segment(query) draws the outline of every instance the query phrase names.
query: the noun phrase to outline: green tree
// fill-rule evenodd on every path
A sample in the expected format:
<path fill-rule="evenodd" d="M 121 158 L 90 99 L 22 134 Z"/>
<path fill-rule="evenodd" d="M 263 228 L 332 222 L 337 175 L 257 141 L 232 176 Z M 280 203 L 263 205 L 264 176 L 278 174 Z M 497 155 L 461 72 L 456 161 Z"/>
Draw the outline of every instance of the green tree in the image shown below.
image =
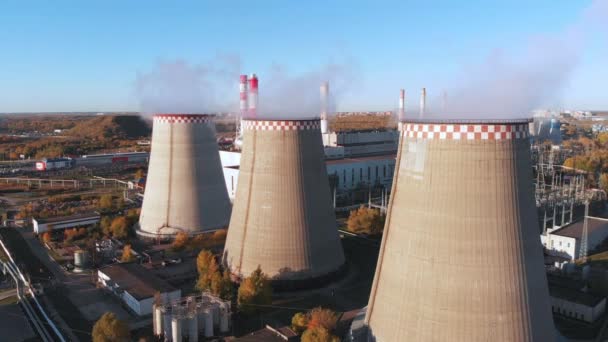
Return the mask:
<path fill-rule="evenodd" d="M 318 327 L 322 327 L 331 333 L 336 328 L 338 317 L 336 313 L 329 309 L 325 309 L 320 307 L 317 307 L 308 312 L 308 329 L 314 329 Z"/>
<path fill-rule="evenodd" d="M 176 234 L 176 235 L 171 248 L 175 251 L 180 251 L 184 249 L 187 245 L 189 241 L 189 235 L 186 233 L 181 231 Z"/>
<path fill-rule="evenodd" d="M 123 247 L 123 249 L 121 257 L 121 262 L 131 262 L 135 260 L 135 255 L 134 257 L 131 245 L 127 244 Z"/>
<path fill-rule="evenodd" d="M 219 297 L 224 300 L 231 300 L 233 296 L 234 286 L 229 273 L 226 269 L 221 275 L 219 271 L 214 273 L 211 278 L 211 282 L 210 287 L 213 294 Z"/>
<path fill-rule="evenodd" d="M 597 139 L 597 140 L 600 145 L 606 145 L 608 142 L 608 132 L 602 132 L 598 134 Z"/>
<path fill-rule="evenodd" d="M 317 328 L 308 329 L 302 334 L 301 341 L 304 342 L 338 342 L 341 340 L 337 336 L 333 335 L 333 334 L 323 327 L 315 327 Z"/>
<path fill-rule="evenodd" d="M 99 200 L 99 204 L 100 208 L 105 210 L 109 210 L 113 208 L 113 199 L 111 194 L 105 194 L 101 196 Z"/>
<path fill-rule="evenodd" d="M 202 250 L 199 254 L 197 258 L 197 269 L 199 276 L 197 281 L 196 288 L 202 291 L 209 290 L 211 287 L 212 278 L 214 274 L 219 273 L 219 268 L 215 257 L 212 252 L 206 250 Z"/>
<path fill-rule="evenodd" d="M 372 235 L 381 233 L 383 229 L 385 217 L 380 212 L 378 209 L 368 208 L 362 206 L 358 209 L 352 210 L 347 221 L 347 230 L 354 233 L 359 234 L 363 233 Z"/>
<path fill-rule="evenodd" d="M 608 193 L 608 173 L 602 173 L 600 176 L 599 180 L 599 184 L 600 188 Z"/>
<path fill-rule="evenodd" d="M 263 273 L 259 265 L 258 268 L 252 272 L 250 276 L 244 279 L 241 283 L 238 290 L 237 301 L 238 307 L 240 311 L 246 314 L 251 314 L 256 312 L 259 310 L 259 306 L 268 305 L 272 303 L 272 288 L 268 276 Z"/>
<path fill-rule="evenodd" d="M 302 334 L 307 328 L 308 324 L 308 315 L 302 312 L 297 312 L 292 318 L 291 322 L 291 326 L 292 330 L 298 334 Z"/>
<path fill-rule="evenodd" d="M 119 216 L 114 219 L 110 227 L 111 232 L 113 237 L 120 240 L 124 239 L 128 237 L 128 226 L 127 219 L 123 216 Z"/>
<path fill-rule="evenodd" d="M 130 340 L 130 332 L 127 324 L 117 318 L 115 314 L 110 312 L 108 312 L 101 316 L 101 317 L 95 324 L 92 331 L 92 338 L 93 342 L 126 342 Z"/>

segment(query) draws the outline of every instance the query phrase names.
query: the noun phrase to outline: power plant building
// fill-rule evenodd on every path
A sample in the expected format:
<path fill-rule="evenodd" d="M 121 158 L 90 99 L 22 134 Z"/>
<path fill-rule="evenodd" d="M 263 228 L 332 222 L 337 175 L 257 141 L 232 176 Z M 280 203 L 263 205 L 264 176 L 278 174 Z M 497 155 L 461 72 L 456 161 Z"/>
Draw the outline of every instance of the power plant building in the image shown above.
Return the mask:
<path fill-rule="evenodd" d="M 224 181 L 221 164 L 215 137 L 215 128 L 212 116 L 195 114 L 158 114 L 153 117 L 153 128 L 150 160 L 145 191 L 137 235 L 149 238 L 170 238 L 181 231 L 192 234 L 224 228 L 228 226 L 231 207 Z"/>
<path fill-rule="evenodd" d="M 239 186 L 237 190 L 223 257 L 223 261 L 233 274 L 246 277 L 259 266 L 276 283 L 308 280 L 329 276 L 340 270 L 345 261 L 335 219 L 321 141 L 319 119 L 313 120 L 243 120 L 243 146 L 239 170 Z"/>
<path fill-rule="evenodd" d="M 538 237 L 537 216 L 532 182 L 528 120 L 480 121 L 421 121 L 404 121 L 392 191 L 381 248 L 365 320 L 368 330 L 367 341 L 553 341 L 555 337 L 541 245 Z"/>

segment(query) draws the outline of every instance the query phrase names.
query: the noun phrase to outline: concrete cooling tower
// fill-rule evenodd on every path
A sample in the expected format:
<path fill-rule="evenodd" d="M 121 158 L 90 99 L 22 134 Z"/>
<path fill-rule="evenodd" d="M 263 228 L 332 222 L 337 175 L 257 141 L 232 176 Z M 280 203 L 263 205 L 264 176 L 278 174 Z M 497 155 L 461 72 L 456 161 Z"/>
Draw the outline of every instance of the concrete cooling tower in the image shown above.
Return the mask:
<path fill-rule="evenodd" d="M 272 278 L 275 286 L 297 287 L 309 280 L 329 277 L 337 273 L 345 261 L 333 210 L 321 139 L 319 120 L 268 121 L 251 119 L 243 121 L 244 135 L 238 185 L 224 252 L 223 260 L 234 275 L 247 276 L 258 267 Z"/>
<path fill-rule="evenodd" d="M 453 122 L 432 121 L 404 122 L 390 204 L 377 266 L 365 320 L 370 341 L 554 341 L 554 330 L 538 229 L 531 170 L 528 120 L 513 121 Z"/>
<path fill-rule="evenodd" d="M 154 115 L 151 152 L 145 192 L 137 234 L 149 238 L 170 238 L 180 231 L 193 234 L 227 227 L 229 220 L 231 207 L 224 181 L 215 135 L 215 127 L 211 115 L 185 114 L 160 114 Z"/>

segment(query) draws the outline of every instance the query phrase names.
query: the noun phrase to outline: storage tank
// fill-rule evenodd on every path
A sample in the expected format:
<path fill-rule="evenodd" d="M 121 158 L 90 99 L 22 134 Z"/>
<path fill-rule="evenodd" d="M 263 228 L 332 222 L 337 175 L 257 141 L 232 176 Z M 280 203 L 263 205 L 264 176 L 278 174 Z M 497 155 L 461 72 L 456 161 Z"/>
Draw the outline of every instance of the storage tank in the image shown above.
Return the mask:
<path fill-rule="evenodd" d="M 188 341 L 191 342 L 198 342 L 198 325 L 196 312 L 192 312 L 188 317 L 188 328 L 189 326 L 188 333 Z"/>
<path fill-rule="evenodd" d="M 211 305 L 211 311 L 213 319 L 213 322 L 214 326 L 220 325 L 219 324 L 219 320 L 220 316 L 219 307 L 218 303 L 214 302 Z"/>
<path fill-rule="evenodd" d="M 166 339 L 170 339 L 172 335 L 172 327 L 171 323 L 172 319 L 172 311 L 170 307 L 164 307 L 161 309 L 163 320 L 163 333 Z"/>
<path fill-rule="evenodd" d="M 554 328 L 536 216 L 528 128 L 528 120 L 474 121 L 404 121 L 386 223 L 365 321 L 370 329 L 368 340 L 373 341 L 399 341 L 405 339 L 413 341 L 555 341 Z"/>
<path fill-rule="evenodd" d="M 220 306 L 220 319 L 219 328 L 221 333 L 227 333 L 229 330 L 229 312 L 228 303 L 221 303 Z"/>
<path fill-rule="evenodd" d="M 84 250 L 76 250 L 74 253 L 74 271 L 77 272 L 81 272 L 85 270 L 87 266 L 88 261 L 87 254 Z"/>
<path fill-rule="evenodd" d="M 163 316 L 161 308 L 162 307 L 154 303 L 153 308 L 153 320 L 154 324 L 153 325 L 154 333 L 157 337 L 163 334 Z"/>
<path fill-rule="evenodd" d="M 182 324 L 183 324 L 182 320 L 183 320 L 181 316 L 175 315 L 174 315 L 171 321 L 171 325 L 172 333 L 171 335 L 174 342 L 182 341 Z"/>
<path fill-rule="evenodd" d="M 243 121 L 244 142 L 241 157 L 238 185 L 222 261 L 234 274 L 241 277 L 247 276 L 259 266 L 274 282 L 279 281 L 295 282 L 328 276 L 340 270 L 345 261 L 334 214 L 324 157 L 319 120 L 260 120 L 251 119 Z"/>
<path fill-rule="evenodd" d="M 204 336 L 206 337 L 210 337 L 214 335 L 213 318 L 212 311 L 211 313 L 211 308 L 208 307 L 203 310 L 204 318 Z"/>
<path fill-rule="evenodd" d="M 150 238 L 171 238 L 181 231 L 192 234 L 227 227 L 229 221 L 231 207 L 224 181 L 216 139 L 213 116 L 196 114 L 156 114 L 153 119 L 153 128 L 150 159 L 144 198 L 137 232 L 139 236 Z"/>
<path fill-rule="evenodd" d="M 198 303 L 196 308 L 197 320 L 197 325 L 199 334 L 203 333 L 205 326 L 205 316 L 204 309 L 202 305 L 203 304 Z"/>

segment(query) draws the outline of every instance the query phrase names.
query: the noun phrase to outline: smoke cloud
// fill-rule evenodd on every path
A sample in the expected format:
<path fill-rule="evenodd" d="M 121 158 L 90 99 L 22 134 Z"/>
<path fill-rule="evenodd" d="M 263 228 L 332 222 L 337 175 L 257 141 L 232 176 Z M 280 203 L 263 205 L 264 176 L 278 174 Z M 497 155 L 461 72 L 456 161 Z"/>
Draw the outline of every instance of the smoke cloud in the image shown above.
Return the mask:
<path fill-rule="evenodd" d="M 454 86 L 446 87 L 448 95 L 445 107 L 441 96 L 433 97 L 428 103 L 426 118 L 477 119 L 504 119 L 529 117 L 534 109 L 557 100 L 570 80 L 573 72 L 581 60 L 581 54 L 585 47 L 591 23 L 601 24 L 608 21 L 608 1 L 596 0 L 579 17 L 576 22 L 558 35 L 533 37 L 520 49 L 512 51 L 494 50 L 481 65 L 465 68 Z"/>
<path fill-rule="evenodd" d="M 136 95 L 140 103 L 140 109 L 143 114 L 162 113 L 194 113 L 239 112 L 238 95 L 238 77 L 242 73 L 240 57 L 233 55 L 223 55 L 203 64 L 192 64 L 182 60 L 158 62 L 152 71 L 138 73 L 136 79 Z M 257 73 L 260 83 L 257 117 L 269 119 L 299 119 L 320 117 L 320 84 L 325 81 L 329 81 L 330 91 L 328 105 L 330 113 L 335 111 L 336 99 L 351 87 L 355 75 L 353 63 L 329 63 L 299 74 L 290 72 L 280 64 L 273 64 L 268 70 Z"/>
<path fill-rule="evenodd" d="M 135 84 L 136 95 L 140 103 L 140 109 L 143 114 L 160 113 L 213 113 L 233 110 L 238 107 L 238 94 L 234 95 L 235 83 L 238 88 L 238 78 L 241 64 L 239 56 L 229 55 L 222 55 L 207 63 L 196 65 L 188 63 L 182 60 L 158 62 L 153 70 L 149 72 L 141 72 L 137 74 Z"/>
<path fill-rule="evenodd" d="M 279 119 L 294 119 L 315 118 L 319 117 L 321 107 L 320 92 L 320 86 L 322 82 L 329 81 L 328 113 L 335 112 L 337 100 L 346 92 L 350 90 L 356 74 L 352 63 L 331 63 L 303 73 L 290 73 L 283 67 L 277 64 L 273 65 L 267 74 L 259 75 L 260 80 L 258 118 Z"/>

